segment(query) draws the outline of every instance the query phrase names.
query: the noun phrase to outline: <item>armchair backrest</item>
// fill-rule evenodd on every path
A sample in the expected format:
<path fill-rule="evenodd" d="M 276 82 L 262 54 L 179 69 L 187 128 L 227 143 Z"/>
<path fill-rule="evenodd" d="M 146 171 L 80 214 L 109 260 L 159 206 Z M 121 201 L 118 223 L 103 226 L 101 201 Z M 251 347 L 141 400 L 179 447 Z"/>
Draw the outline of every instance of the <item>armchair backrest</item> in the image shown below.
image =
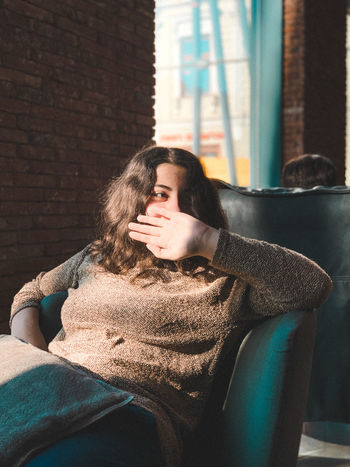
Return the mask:
<path fill-rule="evenodd" d="M 317 327 L 306 420 L 311 421 L 328 421 L 350 423 L 350 347 L 349 343 L 350 327 L 350 188 L 344 187 L 301 189 L 286 189 L 276 188 L 256 190 L 232 186 L 218 181 L 221 201 L 228 217 L 230 230 L 242 235 L 282 245 L 297 251 L 316 261 L 333 279 L 333 290 L 327 301 L 317 312 Z"/>

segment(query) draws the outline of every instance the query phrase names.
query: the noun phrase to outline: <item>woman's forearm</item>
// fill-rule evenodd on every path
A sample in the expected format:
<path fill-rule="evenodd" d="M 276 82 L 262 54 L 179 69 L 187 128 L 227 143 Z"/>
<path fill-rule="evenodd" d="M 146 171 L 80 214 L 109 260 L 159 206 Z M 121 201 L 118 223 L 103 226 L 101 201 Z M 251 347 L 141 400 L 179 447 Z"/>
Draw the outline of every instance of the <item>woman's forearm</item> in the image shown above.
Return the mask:
<path fill-rule="evenodd" d="M 11 329 L 11 334 L 16 337 L 22 339 L 27 342 L 43 350 L 47 350 L 47 345 L 43 335 L 40 330 L 39 323 L 39 310 L 35 307 L 29 307 L 21 310 L 13 317 Z"/>
<path fill-rule="evenodd" d="M 255 311 L 260 309 L 262 302 L 277 313 L 298 309 L 311 309 L 320 307 L 328 296 L 332 288 L 332 281 L 326 272 L 313 261 L 298 253 L 278 245 L 241 236 L 221 229 L 217 249 L 211 264 L 216 268 L 243 280 L 250 285 L 248 293 L 250 302 Z"/>

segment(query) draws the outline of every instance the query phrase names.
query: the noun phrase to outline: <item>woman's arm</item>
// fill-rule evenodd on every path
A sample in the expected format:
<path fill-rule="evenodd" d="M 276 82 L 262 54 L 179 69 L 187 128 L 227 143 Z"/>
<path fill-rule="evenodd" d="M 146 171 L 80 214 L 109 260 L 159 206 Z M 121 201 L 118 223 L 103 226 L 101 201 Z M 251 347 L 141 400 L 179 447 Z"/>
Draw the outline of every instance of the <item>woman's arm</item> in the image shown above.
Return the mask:
<path fill-rule="evenodd" d="M 281 246 L 263 241 L 244 237 L 221 229 L 216 251 L 211 263 L 214 267 L 237 277 L 249 285 L 245 292 L 246 302 L 255 313 L 266 315 L 271 315 L 297 309 L 311 309 L 320 307 L 330 294 L 332 287 L 332 281 L 326 272 L 313 261 L 299 253 Z"/>
<path fill-rule="evenodd" d="M 12 330 L 12 334 L 36 345 L 24 336 L 30 337 L 39 343 L 38 347 L 42 348 L 43 342 L 38 322 L 38 317 L 41 300 L 46 296 L 56 292 L 66 290 L 70 288 L 78 286 L 78 272 L 81 265 L 89 250 L 89 247 L 86 248 L 69 259 L 65 262 L 48 272 L 39 274 L 36 278 L 24 285 L 15 296 L 11 308 L 10 326 Z"/>
<path fill-rule="evenodd" d="M 246 300 L 246 304 L 254 313 L 263 314 L 275 314 L 294 309 L 308 309 L 319 307 L 329 295 L 332 287 L 332 283 L 328 275 L 318 265 L 301 254 L 283 247 L 258 240 L 250 239 L 223 230 L 219 231 L 188 215 L 180 212 L 173 212 L 160 208 L 149 216 L 138 216 L 139 223 L 130 223 L 130 237 L 136 240 L 145 242 L 148 249 L 156 256 L 164 259 L 179 260 L 191 256 L 200 255 L 209 259 L 214 267 L 238 278 L 248 285 L 244 293 Z"/>
<path fill-rule="evenodd" d="M 39 312 L 38 308 L 34 307 L 28 307 L 20 310 L 13 318 L 12 322 L 11 335 L 23 340 L 43 350 L 47 351 L 47 345 L 45 340 L 40 330 L 39 323 Z"/>

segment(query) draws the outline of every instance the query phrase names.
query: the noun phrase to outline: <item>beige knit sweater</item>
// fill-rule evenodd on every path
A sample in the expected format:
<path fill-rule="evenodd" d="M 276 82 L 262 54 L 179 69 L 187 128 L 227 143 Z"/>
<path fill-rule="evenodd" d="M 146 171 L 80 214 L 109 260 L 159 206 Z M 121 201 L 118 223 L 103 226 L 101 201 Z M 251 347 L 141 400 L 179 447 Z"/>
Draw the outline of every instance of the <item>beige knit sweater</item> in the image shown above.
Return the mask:
<path fill-rule="evenodd" d="M 69 294 L 62 308 L 63 328 L 48 347 L 51 352 L 89 369 L 111 384 L 134 394 L 133 403 L 153 412 L 156 418 L 167 466 L 177 466 L 180 462 L 183 438 L 196 427 L 212 384 L 218 361 L 236 341 L 245 321 L 286 312 L 295 309 L 312 309 L 321 305 L 331 291 L 331 281 L 325 272 L 313 262 L 297 253 L 265 242 L 249 239 L 221 230 L 217 248 L 212 263 L 213 269 L 207 280 L 188 277 L 179 272 L 168 271 L 166 281 L 144 279 L 131 283 L 128 276 L 120 276 L 107 272 L 92 261 L 87 248 L 49 272 L 40 274 L 18 292 L 13 303 L 11 317 L 26 306 L 38 306 L 44 296 L 67 289 Z"/>

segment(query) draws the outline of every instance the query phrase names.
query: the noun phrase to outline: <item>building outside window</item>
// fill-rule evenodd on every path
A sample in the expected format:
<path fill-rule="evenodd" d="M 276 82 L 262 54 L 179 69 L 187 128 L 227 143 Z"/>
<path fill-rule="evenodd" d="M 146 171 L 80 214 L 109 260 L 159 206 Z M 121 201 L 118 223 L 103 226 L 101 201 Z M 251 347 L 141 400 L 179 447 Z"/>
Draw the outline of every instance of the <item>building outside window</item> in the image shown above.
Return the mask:
<path fill-rule="evenodd" d="M 181 147 L 196 152 L 208 176 L 230 181 L 228 157 L 233 158 L 236 175 L 236 183 L 240 185 L 249 185 L 250 156 L 250 87 L 249 42 L 248 31 L 250 20 L 251 0 L 218 0 L 214 2 L 203 0 L 197 2 L 181 0 L 156 0 L 156 88 L 155 105 L 156 127 L 156 142 L 160 145 Z M 196 35 L 194 13 L 196 6 L 200 17 L 199 26 L 200 32 Z M 199 98 L 195 99 L 196 79 L 199 87 Z M 199 57 L 195 52 L 196 40 L 199 40 Z M 228 138 L 230 138 L 231 154 L 228 154 Z M 218 36 L 221 42 L 218 55 Z M 196 130 L 199 137 L 196 147 Z"/>

